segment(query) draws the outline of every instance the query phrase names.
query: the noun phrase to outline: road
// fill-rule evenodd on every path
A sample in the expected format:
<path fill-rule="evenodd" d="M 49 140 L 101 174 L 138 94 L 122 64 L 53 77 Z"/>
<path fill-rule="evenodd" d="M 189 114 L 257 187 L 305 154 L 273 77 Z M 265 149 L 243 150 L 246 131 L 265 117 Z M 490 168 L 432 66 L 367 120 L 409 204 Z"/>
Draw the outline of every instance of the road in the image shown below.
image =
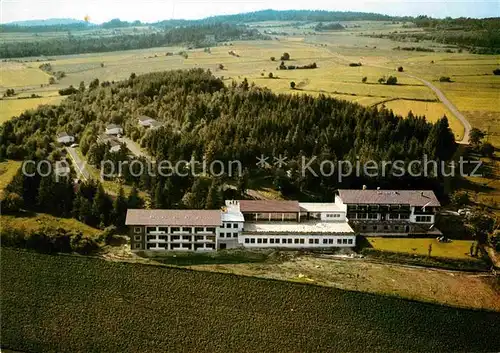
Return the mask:
<path fill-rule="evenodd" d="M 471 125 L 467 119 L 456 107 L 452 102 L 450 102 L 441 90 L 428 81 L 410 74 L 402 72 L 402 74 L 415 79 L 423 83 L 432 90 L 433 90 L 441 102 L 454 114 L 456 118 L 460 120 L 460 121 L 464 127 L 464 134 L 462 140 L 456 142 L 458 143 L 463 144 L 469 144 L 469 137 L 471 128 Z"/>
<path fill-rule="evenodd" d="M 438 98 L 462 124 L 464 127 L 464 134 L 462 140 L 455 142 L 462 144 L 469 144 L 469 139 L 471 127 L 470 123 L 467 119 L 456 107 L 444 94 L 442 91 L 430 82 L 426 80 L 416 76 L 409 74 L 405 72 L 398 72 L 398 74 L 402 74 L 406 76 L 417 80 L 421 82 L 429 88 L 436 94 Z M 332 54 L 341 62 L 348 63 L 353 61 L 351 59 L 337 53 L 329 48 L 328 51 Z M 389 70 L 394 70 L 394 68 L 390 68 L 385 66 L 370 64 L 362 64 L 365 66 L 374 67 Z"/>
<path fill-rule="evenodd" d="M 145 158 L 149 161 L 151 161 L 151 157 L 145 153 L 141 150 L 139 145 L 133 141 L 126 137 L 117 137 L 117 140 L 122 143 L 125 143 L 127 147 L 132 153 L 133 154 L 138 157 L 143 157 Z"/>
<path fill-rule="evenodd" d="M 86 164 L 87 163 L 82 161 L 76 152 L 75 148 L 71 147 L 66 147 L 66 149 L 79 176 L 85 181 L 89 180 L 90 176 L 89 172 L 85 169 Z"/>

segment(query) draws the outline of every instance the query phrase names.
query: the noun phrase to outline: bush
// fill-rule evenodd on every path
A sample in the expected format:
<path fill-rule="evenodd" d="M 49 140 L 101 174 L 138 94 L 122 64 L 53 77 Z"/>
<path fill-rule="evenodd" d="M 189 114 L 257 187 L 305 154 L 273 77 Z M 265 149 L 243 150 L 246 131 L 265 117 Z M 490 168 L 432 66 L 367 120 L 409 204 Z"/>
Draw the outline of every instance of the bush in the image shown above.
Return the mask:
<path fill-rule="evenodd" d="M 270 58 L 271 61 L 275 61 L 275 57 L 274 56 Z"/>
<path fill-rule="evenodd" d="M 359 62 L 357 63 L 350 63 L 349 66 L 352 67 L 358 67 L 363 65 Z"/>
<path fill-rule="evenodd" d="M 111 244 L 113 241 L 113 239 L 117 232 L 117 227 L 113 225 L 106 227 L 103 231 L 100 237 L 106 244 Z"/>
<path fill-rule="evenodd" d="M 283 61 L 290 60 L 290 54 L 286 52 L 284 53 L 283 54 L 280 59 L 281 60 Z"/>
<path fill-rule="evenodd" d="M 273 77 L 274 79 L 274 77 L 272 72 L 271 71 L 268 75 L 268 77 L 272 79 Z"/>
<path fill-rule="evenodd" d="M 493 74 L 496 75 L 500 75 L 500 68 L 496 68 L 498 69 L 493 70 Z"/>
<path fill-rule="evenodd" d="M 470 198 L 468 193 L 464 191 L 455 191 L 450 197 L 450 201 L 453 205 L 457 207 L 461 207 L 470 204 Z"/>
<path fill-rule="evenodd" d="M 490 158 L 493 157 L 495 149 L 493 145 L 492 144 L 488 142 L 483 142 L 480 148 L 480 151 L 483 156 L 490 157 Z"/>
<path fill-rule="evenodd" d="M 81 254 L 90 254 L 98 251 L 100 247 L 97 239 L 84 236 L 81 232 L 74 232 L 66 230 L 62 228 L 45 227 L 27 232 L 24 230 L 9 228 L 2 229 L 1 240 L 1 246 L 31 249 L 43 253 L 58 253 L 56 252 L 66 253 L 77 252 Z"/>
<path fill-rule="evenodd" d="M 382 77 L 378 79 L 378 83 L 382 84 L 386 82 L 386 79 L 383 77 Z"/>
<path fill-rule="evenodd" d="M 362 83 L 366 83 L 367 81 L 367 77 L 363 77 L 362 79 Z"/>
<path fill-rule="evenodd" d="M 290 87 L 293 89 L 295 89 L 296 85 L 294 81 L 291 81 L 290 83 Z"/>
<path fill-rule="evenodd" d="M 439 79 L 440 82 L 452 82 L 450 77 L 445 76 L 441 76 Z"/>
<path fill-rule="evenodd" d="M 397 72 L 403 72 L 403 70 L 404 70 L 402 66 L 399 66 L 397 70 L 399 71 Z"/>
<path fill-rule="evenodd" d="M 4 196 L 3 200 L 0 201 L 0 208 L 3 214 L 4 213 L 15 213 L 20 211 L 21 207 L 23 207 L 23 201 L 22 197 L 18 194 L 13 192 L 9 192 Z"/>
<path fill-rule="evenodd" d="M 78 92 L 78 89 L 74 88 L 71 84 L 68 88 L 62 89 L 58 91 L 61 96 L 68 95 L 70 95 Z"/>
<path fill-rule="evenodd" d="M 396 85 L 397 83 L 397 77 L 391 76 L 389 76 L 386 81 L 386 85 Z"/>

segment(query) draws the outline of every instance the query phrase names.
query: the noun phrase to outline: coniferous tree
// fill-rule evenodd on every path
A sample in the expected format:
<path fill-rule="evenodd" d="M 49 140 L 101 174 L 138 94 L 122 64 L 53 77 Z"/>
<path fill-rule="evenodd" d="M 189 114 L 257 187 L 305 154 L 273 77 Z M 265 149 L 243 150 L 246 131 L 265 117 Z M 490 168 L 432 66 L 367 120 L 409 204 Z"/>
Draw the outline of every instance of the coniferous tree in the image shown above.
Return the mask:
<path fill-rule="evenodd" d="M 137 188 L 133 186 L 127 200 L 127 205 L 129 209 L 139 209 L 143 207 L 144 203 L 142 199 L 140 197 Z"/>
<path fill-rule="evenodd" d="M 127 201 L 125 197 L 123 188 L 121 187 L 120 186 L 119 192 L 113 203 L 113 211 L 112 215 L 113 223 L 118 229 L 120 229 L 124 228 L 125 224 L 125 220 L 127 211 Z"/>
<path fill-rule="evenodd" d="M 101 228 L 105 227 L 108 223 L 110 212 L 112 208 L 112 203 L 109 197 L 105 192 L 103 186 L 99 184 L 97 191 L 93 199 L 92 206 L 92 221 L 95 226 L 99 226 Z"/>
<path fill-rule="evenodd" d="M 206 200 L 205 207 L 207 209 L 215 209 L 220 208 L 223 204 L 221 188 L 220 184 L 216 178 L 212 178 L 212 183 L 209 189 Z"/>
<path fill-rule="evenodd" d="M 50 212 L 51 210 L 51 206 L 53 202 L 54 198 L 53 187 L 54 182 L 53 181 L 52 176 L 47 176 L 42 178 L 41 179 L 40 184 L 38 190 L 37 200 L 37 204 L 40 209 L 44 209 Z"/>

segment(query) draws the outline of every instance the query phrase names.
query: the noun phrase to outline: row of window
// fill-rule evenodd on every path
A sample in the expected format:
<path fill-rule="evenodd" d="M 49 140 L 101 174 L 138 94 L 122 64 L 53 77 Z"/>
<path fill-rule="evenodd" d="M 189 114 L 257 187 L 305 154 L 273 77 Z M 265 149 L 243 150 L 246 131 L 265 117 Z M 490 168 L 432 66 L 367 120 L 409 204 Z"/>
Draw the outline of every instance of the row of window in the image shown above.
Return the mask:
<path fill-rule="evenodd" d="M 193 240 L 193 236 L 189 235 L 171 235 L 170 237 L 170 241 L 181 241 L 179 240 L 191 241 Z M 165 235 L 159 235 L 158 237 L 155 235 L 149 235 L 146 237 L 147 241 L 158 240 L 168 241 L 169 240 L 169 236 Z M 206 240 L 211 241 L 215 241 L 215 236 L 206 236 L 199 235 L 195 236 L 194 235 L 194 240 L 197 241 L 201 241 Z M 142 240 L 142 236 L 138 235 L 134 236 L 134 241 L 140 241 Z"/>
<path fill-rule="evenodd" d="M 244 213 L 244 216 L 245 220 L 296 220 L 298 216 L 298 213 L 292 212 L 294 213 Z"/>
<path fill-rule="evenodd" d="M 381 230 L 387 231 L 391 230 L 396 231 L 402 231 L 409 232 L 409 226 L 401 226 L 397 225 L 389 226 L 390 225 L 378 226 L 377 225 L 369 226 L 363 225 L 362 228 L 363 231 L 368 230 L 378 231 Z"/>
<path fill-rule="evenodd" d="M 416 222 L 431 222 L 432 219 L 431 216 L 416 216 Z"/>
<path fill-rule="evenodd" d="M 375 220 L 379 218 L 377 213 L 350 213 L 349 215 L 348 213 L 348 218 L 352 220 L 353 219 L 368 219 Z M 389 218 L 392 219 L 409 219 L 409 214 L 403 213 L 399 214 L 395 213 L 397 214 L 389 214 Z"/>
<path fill-rule="evenodd" d="M 238 233 L 237 232 L 235 233 L 226 233 L 222 232 L 219 234 L 220 238 L 236 238 L 238 237 Z"/>
<path fill-rule="evenodd" d="M 156 244 L 147 244 L 146 247 L 148 249 L 157 249 L 159 248 L 167 250 L 185 249 L 187 250 L 208 249 L 215 249 L 215 244 L 192 244 L 194 245 L 188 244 L 173 244 L 160 243 Z M 135 245 L 134 243 L 134 249 L 141 249 L 141 245 L 140 243 L 136 243 Z"/>
<path fill-rule="evenodd" d="M 238 227 L 238 223 L 224 223 L 223 227 L 227 228 L 231 228 L 232 225 L 232 228 L 237 229 Z"/>
<path fill-rule="evenodd" d="M 307 239 L 303 238 L 245 238 L 244 241 L 245 244 L 279 244 L 305 244 Z M 336 244 L 348 244 L 353 245 L 353 239 L 351 238 L 348 239 L 344 238 L 323 238 L 321 244 L 327 245 L 330 244 L 334 244 L 336 239 Z M 320 238 L 309 238 L 307 244 L 320 244 Z"/>
<path fill-rule="evenodd" d="M 391 210 L 395 211 L 400 210 L 410 210 L 410 206 L 408 205 L 369 205 L 371 206 L 365 205 L 348 205 L 347 207 L 348 211 L 357 210 L 359 211 L 376 210 L 388 211 Z"/>
<path fill-rule="evenodd" d="M 340 218 L 341 216 L 340 214 L 336 213 L 334 214 L 326 214 L 326 218 Z"/>
<path fill-rule="evenodd" d="M 146 227 L 146 233 L 157 232 L 170 233 L 182 231 L 191 234 L 193 229 L 191 228 L 193 227 Z M 205 232 L 209 232 L 214 233 L 216 228 L 212 227 L 207 227 L 206 229 L 203 227 L 195 227 L 194 230 L 195 233 Z M 135 233 L 141 233 L 142 230 L 141 227 L 135 227 L 134 230 Z"/>

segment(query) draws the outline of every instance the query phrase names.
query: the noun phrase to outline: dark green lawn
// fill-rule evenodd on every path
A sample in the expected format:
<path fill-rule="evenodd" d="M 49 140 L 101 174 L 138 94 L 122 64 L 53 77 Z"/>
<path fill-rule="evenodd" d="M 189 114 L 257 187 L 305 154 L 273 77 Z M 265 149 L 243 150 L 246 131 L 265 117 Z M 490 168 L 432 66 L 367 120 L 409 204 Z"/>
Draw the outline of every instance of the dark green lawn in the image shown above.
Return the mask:
<path fill-rule="evenodd" d="M 51 256 L 3 248 L 1 254 L 1 325 L 2 347 L 14 350 L 34 352 L 163 352 L 172 351 L 205 352 L 471 352 L 500 350 L 500 313 L 458 309 L 373 295 L 299 284 L 135 264 L 113 263 L 91 258 L 68 256 Z"/>

